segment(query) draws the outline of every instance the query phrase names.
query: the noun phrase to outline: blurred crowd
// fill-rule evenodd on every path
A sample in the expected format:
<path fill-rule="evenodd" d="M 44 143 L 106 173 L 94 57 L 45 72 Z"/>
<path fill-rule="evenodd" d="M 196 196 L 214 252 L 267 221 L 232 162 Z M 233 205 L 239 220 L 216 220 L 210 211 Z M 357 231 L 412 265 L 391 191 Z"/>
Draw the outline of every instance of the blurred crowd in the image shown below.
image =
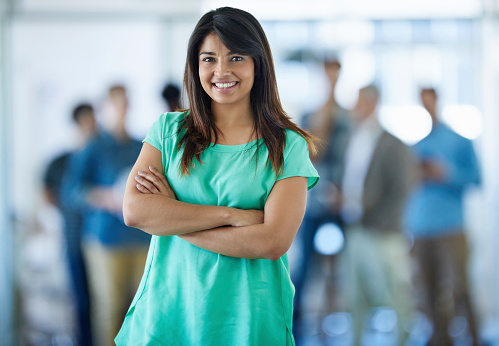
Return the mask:
<path fill-rule="evenodd" d="M 348 110 L 340 107 L 335 98 L 336 83 L 341 72 L 341 63 L 334 58 L 324 61 L 324 70 L 330 85 L 329 97 L 321 108 L 301 117 L 301 126 L 316 137 L 320 149 L 313 161 L 321 177 L 318 186 L 309 192 L 307 211 L 294 245 L 295 259 L 291 272 L 296 291 L 293 330 L 298 345 L 453 345 L 456 341 L 450 330 L 456 319 L 462 322 L 464 332 L 459 334 L 465 345 L 485 344 L 479 337 L 479 324 L 469 291 L 467 270 L 468 248 L 464 226 L 463 199 L 468 186 L 480 184 L 480 171 L 471 141 L 457 134 L 441 121 L 438 110 L 438 91 L 430 87 L 419 89 L 421 103 L 432 118 L 433 126 L 430 134 L 413 146 L 406 145 L 379 125 L 377 113 L 381 95 L 376 84 L 360 88 L 355 108 Z M 58 209 L 63 218 L 63 244 L 69 288 L 74 305 L 74 345 L 112 345 L 143 272 L 150 235 L 124 225 L 121 209 L 125 180 L 140 151 L 141 143 L 131 138 L 126 129 L 128 99 L 126 86 L 116 85 L 109 88 L 103 117 L 97 123 L 93 104 L 83 103 L 75 106 L 72 117 L 80 135 L 79 148 L 58 156 L 48 163 L 43 178 L 46 201 Z M 162 92 L 166 111 L 180 108 L 180 89 L 173 84 L 167 84 Z M 310 294 L 319 280 L 324 285 L 320 295 Z M 421 329 L 422 320 L 430 327 L 416 337 L 415 329 Z M 341 245 L 326 244 L 343 239 Z M 313 309 L 315 298 L 318 308 Z"/>
<path fill-rule="evenodd" d="M 374 84 L 359 89 L 357 103 L 352 110 L 344 110 L 335 100 L 335 88 L 341 69 L 340 61 L 330 60 L 323 64 L 330 84 L 330 95 L 323 107 L 305 117 L 303 126 L 316 136 L 323 148 L 313 160 L 321 176 L 320 184 L 309 193 L 307 212 L 299 234 L 301 258 L 294 276 L 296 291 L 294 325 L 297 342 L 306 344 L 307 327 L 304 295 L 308 274 L 318 267 L 326 281 L 319 319 L 324 335 L 315 339 L 315 343 L 366 345 L 397 345 L 416 344 L 438 346 L 453 345 L 455 341 L 449 333 L 451 322 L 459 316 L 466 324 L 465 333 L 468 344 L 479 345 L 477 322 L 468 287 L 467 264 L 468 252 L 463 217 L 463 196 L 469 185 L 480 183 L 480 173 L 472 143 L 454 132 L 440 120 L 438 112 L 438 92 L 433 88 L 420 88 L 420 101 L 433 120 L 430 134 L 410 148 L 380 126 L 377 115 L 381 92 Z M 339 229 L 345 244 L 319 256 L 314 256 L 314 249 L 328 248 L 320 245 L 327 239 L 338 242 L 338 237 L 319 235 L 325 232 L 337 233 Z M 417 336 L 411 335 L 420 314 L 424 316 L 432 327 L 432 331 Z M 348 313 L 346 322 L 351 332 L 349 340 L 338 327 L 339 312 Z M 370 331 L 380 320 L 384 320 L 382 331 L 393 333 L 380 341 Z M 337 227 L 323 227 L 331 224 Z"/>
<path fill-rule="evenodd" d="M 74 108 L 72 116 L 81 138 L 79 149 L 58 156 L 50 162 L 43 177 L 46 200 L 58 208 L 63 217 L 63 242 L 66 252 L 68 279 L 74 302 L 75 320 L 75 344 L 80 345 L 112 345 L 143 274 L 150 239 L 150 235 L 137 229 L 126 226 L 123 219 L 122 204 L 126 180 L 143 144 L 133 138 L 127 133 L 126 120 L 129 102 L 125 85 L 115 85 L 109 88 L 100 124 L 97 123 L 94 108 L 90 103 L 79 104 Z M 168 109 L 175 110 L 179 107 L 180 90 L 175 84 L 167 84 L 161 93 Z"/>

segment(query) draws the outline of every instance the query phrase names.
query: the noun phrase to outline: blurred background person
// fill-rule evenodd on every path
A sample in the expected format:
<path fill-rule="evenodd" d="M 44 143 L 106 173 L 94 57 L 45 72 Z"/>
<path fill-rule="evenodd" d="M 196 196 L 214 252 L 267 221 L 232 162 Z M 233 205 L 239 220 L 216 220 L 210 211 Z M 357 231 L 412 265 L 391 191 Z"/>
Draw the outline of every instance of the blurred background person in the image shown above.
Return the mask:
<path fill-rule="evenodd" d="M 454 344 L 448 333 L 451 318 L 463 314 L 467 320 L 468 329 L 474 345 L 478 345 L 478 337 L 473 305 L 469 294 L 467 269 L 468 263 L 468 247 L 463 222 L 463 198 L 466 188 L 473 184 L 480 184 L 480 174 L 472 142 L 457 134 L 439 120 L 437 108 L 437 94 L 434 88 L 421 89 L 421 102 L 430 115 L 433 123 L 431 133 L 415 145 L 414 149 L 419 165 L 420 181 L 411 196 L 406 210 L 405 225 L 414 237 L 413 254 L 419 265 L 418 272 L 422 300 L 421 307 L 433 324 L 433 333 L 429 345 L 445 346 Z"/>
<path fill-rule="evenodd" d="M 341 68 L 340 62 L 335 59 L 325 59 L 324 68 L 330 88 L 327 100 L 321 109 L 305 116 L 302 122 L 304 127 L 320 140 L 320 149 L 318 153 L 312 160 L 321 177 L 317 187 L 308 193 L 306 214 L 300 228 L 301 252 L 301 258 L 294 276 L 295 294 L 294 326 L 296 337 L 300 338 L 300 327 L 302 323 L 302 301 L 304 290 L 308 277 L 314 252 L 314 237 L 318 228 L 328 222 L 339 223 L 337 204 L 337 187 L 342 167 L 345 148 L 349 130 L 348 112 L 338 104 L 335 97 L 335 90 Z M 326 295 L 325 314 L 338 310 L 338 285 L 335 256 L 324 256 L 319 264 L 324 264 L 324 269 L 326 276 Z"/>
<path fill-rule="evenodd" d="M 89 277 L 92 318 L 92 329 L 95 345 L 114 345 L 113 340 L 119 329 L 134 292 L 137 288 L 144 268 L 150 236 L 140 230 L 128 227 L 124 223 L 122 213 L 122 202 L 125 180 L 141 149 L 141 143 L 129 137 L 125 126 L 128 104 L 126 89 L 122 86 L 114 86 L 109 89 L 108 106 L 102 120 L 103 129 L 99 135 L 92 139 L 82 151 L 72 157 L 69 163 L 67 178 L 64 182 L 64 187 L 69 191 L 66 195 L 67 203 L 81 209 L 83 213 L 83 249 Z"/>
<path fill-rule="evenodd" d="M 162 91 L 161 95 L 164 101 L 167 105 L 169 109 L 168 111 L 172 112 L 177 110 L 180 109 L 180 97 L 181 93 L 180 88 L 176 85 L 172 83 L 167 83 L 169 84 L 166 84 Z"/>
<path fill-rule="evenodd" d="M 81 228 L 82 216 L 81 211 L 69 208 L 62 202 L 61 193 L 62 182 L 64 177 L 67 172 L 67 163 L 69 158 L 76 153 L 71 151 L 62 154 L 51 161 L 46 170 L 44 176 L 44 188 L 46 199 L 52 204 L 58 208 L 62 215 L 64 220 L 63 231 L 63 240 L 65 247 L 70 287 L 75 305 L 76 319 L 76 335 L 78 345 L 86 346 L 92 344 L 90 322 L 90 305 L 87 281 L 87 276 L 81 248 Z M 97 133 L 97 128 L 94 111 L 93 107 L 89 104 L 78 104 L 74 109 L 72 115 L 72 119 L 77 126 L 80 139 L 80 149 L 84 147 Z"/>
<path fill-rule="evenodd" d="M 341 189 L 342 193 L 342 217 L 345 223 L 346 245 L 344 254 L 345 294 L 348 309 L 352 314 L 354 338 L 354 345 L 360 345 L 363 331 L 372 307 L 387 307 L 395 310 L 397 317 L 399 345 L 404 345 L 408 337 L 407 328 L 413 316 L 413 303 L 409 257 L 409 243 L 402 232 L 401 219 L 404 205 L 411 188 L 413 168 L 410 151 L 401 141 L 381 128 L 377 119 L 377 108 L 379 100 L 379 91 L 375 86 L 371 85 L 360 89 L 357 103 L 352 113 L 355 124 L 348 142 Z"/>

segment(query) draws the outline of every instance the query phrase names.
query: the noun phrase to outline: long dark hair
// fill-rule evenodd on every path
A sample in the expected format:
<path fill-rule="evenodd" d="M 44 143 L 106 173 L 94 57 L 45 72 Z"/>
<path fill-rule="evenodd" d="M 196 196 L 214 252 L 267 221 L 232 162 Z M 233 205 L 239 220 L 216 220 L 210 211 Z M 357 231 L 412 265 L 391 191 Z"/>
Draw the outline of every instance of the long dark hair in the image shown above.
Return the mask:
<path fill-rule="evenodd" d="M 190 113 L 186 117 L 181 127 L 187 130 L 179 142 L 178 149 L 184 146 L 184 150 L 180 166 L 181 174 L 189 174 L 189 169 L 193 164 L 194 156 L 201 163 L 200 155 L 211 143 L 213 132 L 215 136 L 215 144 L 219 132 L 211 112 L 211 98 L 203 89 L 199 76 L 199 51 L 206 37 L 214 32 L 229 50 L 238 54 L 250 56 L 254 61 L 254 81 L 250 96 L 250 100 L 254 118 L 254 130 L 257 136 L 261 136 L 268 149 L 269 155 L 266 163 L 270 163 L 276 175 L 283 171 L 284 165 L 283 153 L 286 142 L 285 130 L 290 129 L 300 134 L 307 142 L 311 152 L 315 153 L 316 149 L 313 143 L 313 137 L 293 123 L 283 109 L 279 98 L 271 50 L 264 32 L 260 24 L 254 16 L 242 10 L 228 7 L 222 7 L 207 13 L 199 20 L 189 40 L 184 77 L 184 89 L 189 101 Z M 259 148 L 259 141 L 257 141 L 257 156 Z"/>

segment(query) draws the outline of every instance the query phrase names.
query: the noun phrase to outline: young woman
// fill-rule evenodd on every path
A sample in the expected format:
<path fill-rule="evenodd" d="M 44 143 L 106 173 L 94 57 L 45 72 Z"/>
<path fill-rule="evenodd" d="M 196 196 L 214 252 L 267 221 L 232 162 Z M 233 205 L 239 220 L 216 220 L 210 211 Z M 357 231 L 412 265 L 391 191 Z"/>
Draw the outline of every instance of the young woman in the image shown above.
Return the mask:
<path fill-rule="evenodd" d="M 225 7 L 207 13 L 200 19 L 189 40 L 184 85 L 190 106 L 190 110 L 163 114 L 153 125 L 146 137 L 141 153 L 129 177 L 124 202 L 124 217 L 126 223 L 153 235 L 143 278 L 115 342 L 119 345 L 293 345 L 292 326 L 292 308 L 294 289 L 290 280 L 286 253 L 294 238 L 305 212 L 306 192 L 318 182 L 318 176 L 309 159 L 309 147 L 314 150 L 310 136 L 291 122 L 280 105 L 271 53 L 266 37 L 258 21 L 250 14 L 241 10 Z"/>

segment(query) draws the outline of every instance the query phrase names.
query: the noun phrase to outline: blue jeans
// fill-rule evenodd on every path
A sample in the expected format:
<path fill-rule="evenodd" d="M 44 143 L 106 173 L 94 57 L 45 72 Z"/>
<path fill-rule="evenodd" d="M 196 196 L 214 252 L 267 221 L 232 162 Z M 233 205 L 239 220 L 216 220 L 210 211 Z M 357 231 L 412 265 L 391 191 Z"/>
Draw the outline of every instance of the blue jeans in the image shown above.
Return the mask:
<path fill-rule="evenodd" d="M 92 340 L 90 324 L 90 301 L 86 270 L 81 247 L 81 220 L 80 215 L 66 211 L 64 214 L 65 227 L 64 225 L 64 240 L 67 251 L 67 261 L 70 286 L 74 299 L 76 315 L 76 332 L 78 345 L 85 346 L 92 346 Z"/>

